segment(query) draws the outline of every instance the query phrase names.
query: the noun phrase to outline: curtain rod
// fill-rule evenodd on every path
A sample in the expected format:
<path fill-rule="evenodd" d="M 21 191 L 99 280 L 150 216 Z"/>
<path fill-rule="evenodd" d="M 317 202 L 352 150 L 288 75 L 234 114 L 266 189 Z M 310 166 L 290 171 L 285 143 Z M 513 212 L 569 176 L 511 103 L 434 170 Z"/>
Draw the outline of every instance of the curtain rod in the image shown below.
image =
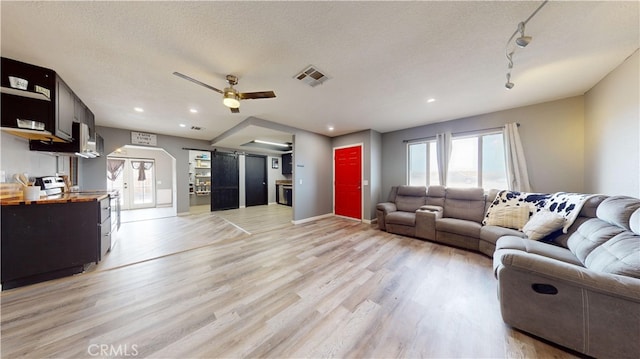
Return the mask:
<path fill-rule="evenodd" d="M 495 130 L 504 129 L 504 125 L 499 127 L 487 128 L 485 129 L 473 130 L 458 132 L 452 133 L 452 135 L 458 135 L 470 133 L 474 133 L 478 132 Z M 431 136 L 404 140 L 401 142 L 406 143 L 413 142 L 423 140 L 430 139 L 435 137 L 435 135 Z M 517 126 L 520 127 L 520 123 L 516 123 Z"/>

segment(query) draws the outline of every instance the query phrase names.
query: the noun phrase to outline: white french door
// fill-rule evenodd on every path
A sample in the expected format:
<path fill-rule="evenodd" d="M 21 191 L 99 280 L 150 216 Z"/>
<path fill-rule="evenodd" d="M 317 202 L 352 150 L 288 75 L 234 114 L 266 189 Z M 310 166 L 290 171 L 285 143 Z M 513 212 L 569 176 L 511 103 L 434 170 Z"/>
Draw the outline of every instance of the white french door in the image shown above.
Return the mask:
<path fill-rule="evenodd" d="M 107 186 L 109 190 L 118 190 L 120 194 L 120 204 L 122 210 L 148 208 L 155 207 L 156 203 L 155 192 L 155 160 L 149 159 L 113 157 L 109 156 L 107 160 Z"/>

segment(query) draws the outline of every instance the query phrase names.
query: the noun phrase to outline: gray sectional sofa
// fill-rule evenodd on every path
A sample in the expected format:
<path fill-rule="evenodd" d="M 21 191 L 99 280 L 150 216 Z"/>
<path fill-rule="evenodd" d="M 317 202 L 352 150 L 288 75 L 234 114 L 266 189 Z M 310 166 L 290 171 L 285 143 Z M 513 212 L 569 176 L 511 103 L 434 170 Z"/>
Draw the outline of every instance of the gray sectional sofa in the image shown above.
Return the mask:
<path fill-rule="evenodd" d="M 393 188 L 387 201 L 377 205 L 377 222 L 381 230 L 477 251 L 493 258 L 503 321 L 511 326 L 591 356 L 606 358 L 640 358 L 640 200 L 629 197 L 588 196 L 570 227 L 554 232 L 553 240 L 548 242 L 532 240 L 520 230 L 493 225 L 483 225 L 491 205 L 497 202 L 497 190 L 485 191 L 479 188 L 460 188 L 400 186 Z"/>

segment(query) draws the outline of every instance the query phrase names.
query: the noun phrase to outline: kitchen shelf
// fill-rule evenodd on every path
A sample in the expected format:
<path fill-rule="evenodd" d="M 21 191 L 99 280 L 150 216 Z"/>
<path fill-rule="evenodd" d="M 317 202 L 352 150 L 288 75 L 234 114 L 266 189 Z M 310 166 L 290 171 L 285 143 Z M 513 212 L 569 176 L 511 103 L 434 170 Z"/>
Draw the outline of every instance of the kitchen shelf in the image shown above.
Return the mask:
<path fill-rule="evenodd" d="M 4 87 L 0 87 L 0 93 L 3 93 L 18 96 L 34 99 L 46 101 L 51 101 L 50 98 L 46 97 L 43 93 L 32 92 L 24 90 L 15 89 L 2 86 Z"/>

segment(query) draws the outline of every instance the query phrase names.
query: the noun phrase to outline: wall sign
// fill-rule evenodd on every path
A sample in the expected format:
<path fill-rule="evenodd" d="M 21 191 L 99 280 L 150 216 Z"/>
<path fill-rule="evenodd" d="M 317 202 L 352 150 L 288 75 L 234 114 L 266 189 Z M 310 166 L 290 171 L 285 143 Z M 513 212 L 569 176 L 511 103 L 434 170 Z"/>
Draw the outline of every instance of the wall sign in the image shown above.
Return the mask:
<path fill-rule="evenodd" d="M 156 134 L 152 134 L 139 132 L 133 132 L 132 130 L 131 135 L 131 142 L 132 144 L 143 145 L 156 146 L 157 144 L 157 138 Z"/>

